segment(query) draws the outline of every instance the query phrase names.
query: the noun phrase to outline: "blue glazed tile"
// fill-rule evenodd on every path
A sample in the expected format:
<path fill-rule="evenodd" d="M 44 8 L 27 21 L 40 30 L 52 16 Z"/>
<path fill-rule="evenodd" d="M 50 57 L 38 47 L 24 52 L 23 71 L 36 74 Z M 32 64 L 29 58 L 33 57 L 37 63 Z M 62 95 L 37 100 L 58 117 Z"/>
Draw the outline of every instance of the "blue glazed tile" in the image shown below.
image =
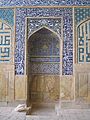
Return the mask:
<path fill-rule="evenodd" d="M 23 52 L 21 53 L 23 54 L 18 54 L 20 53 L 26 49 L 24 48 L 25 42 L 25 35 L 24 37 L 25 33 L 25 18 L 26 16 L 31 17 L 39 17 L 46 16 L 44 17 L 53 16 L 58 17 L 62 16 L 64 21 L 62 22 L 64 23 L 63 30 L 63 34 L 64 32 L 63 37 L 64 41 L 63 42 L 63 55 L 64 53 L 63 62 L 63 73 L 61 74 L 70 75 L 73 73 L 73 53 L 70 52 L 73 50 L 73 39 L 72 28 L 73 30 L 72 23 L 72 9 L 70 8 L 54 8 L 50 9 L 45 8 L 41 9 L 43 8 L 17 8 L 16 13 L 17 17 L 16 15 L 16 47 L 15 56 L 16 54 L 15 59 L 15 66 L 16 66 L 15 68 L 16 74 L 24 74 L 24 66 L 25 62 L 24 64 L 25 53 Z M 38 20 L 37 22 L 35 21 L 36 22 L 35 25 L 33 21 L 32 26 L 32 28 L 34 28 L 36 23 L 37 24 L 38 24 Z M 48 24 L 48 26 L 49 28 L 51 24 Z M 21 46 L 19 49 L 19 44 L 21 44 Z M 53 30 L 55 29 L 53 28 L 52 28 Z M 33 31 L 33 30 L 34 29 L 30 30 Z M 67 52 L 68 54 L 68 55 L 66 54 Z M 53 23 L 54 25 L 54 20 Z M 19 56 L 19 60 L 18 58 Z M 68 60 L 68 64 L 67 62 Z"/>
<path fill-rule="evenodd" d="M 3 20 L 7 22 L 9 25 L 13 27 L 14 23 L 14 13 L 13 9 L 0 9 L 0 18 L 3 22 Z"/>
<path fill-rule="evenodd" d="M 10 47 L 12 39 L 12 37 L 11 39 L 12 32 L 14 29 L 13 30 L 14 22 L 14 10 L 12 9 L 0 9 L 0 35 L 1 33 L 0 40 L 0 63 L 5 62 L 3 63 L 7 62 L 10 62 L 11 57 L 12 57 L 10 53 L 11 53 L 11 48 Z M 4 25 L 9 27 L 8 31 L 6 26 L 5 28 Z"/>
<path fill-rule="evenodd" d="M 58 5 L 66 5 L 67 6 L 71 5 L 71 6 L 75 5 L 79 6 L 77 5 L 87 5 L 85 6 L 90 5 L 90 0 L 1 0 L 0 2 L 0 6 L 47 6 L 48 5 L 52 6 L 55 5 L 53 6 Z"/>
<path fill-rule="evenodd" d="M 85 20 L 85 19 L 90 17 L 90 8 L 75 8 L 75 20 L 76 24 L 78 24 L 82 21 Z"/>
<path fill-rule="evenodd" d="M 38 64 L 32 63 L 29 65 L 31 66 L 30 73 L 33 74 L 57 74 L 57 76 L 60 72 L 60 68 L 59 70 L 60 67 L 60 64 L 52 64 L 54 63 L 48 64 L 43 63 L 41 64 L 42 63 Z"/>
<path fill-rule="evenodd" d="M 90 32 L 90 28 L 89 30 L 90 26 L 89 28 L 90 24 L 90 8 L 76 8 L 75 11 L 75 21 L 77 30 L 76 30 L 78 37 L 77 35 L 78 40 L 77 38 L 78 42 L 77 40 L 78 44 L 77 49 L 78 53 L 77 51 L 77 56 L 78 60 L 77 58 L 78 63 L 83 63 L 90 62 L 89 58 L 90 59 L 89 53 L 90 55 L 89 50 L 89 46 L 88 48 L 89 42 L 88 38 L 89 39 L 88 35 Z M 86 45 L 86 46 L 83 45 L 87 44 Z M 85 28 L 83 27 L 86 26 Z M 82 24 L 82 28 L 81 26 Z M 85 55 L 86 53 L 86 57 Z"/>

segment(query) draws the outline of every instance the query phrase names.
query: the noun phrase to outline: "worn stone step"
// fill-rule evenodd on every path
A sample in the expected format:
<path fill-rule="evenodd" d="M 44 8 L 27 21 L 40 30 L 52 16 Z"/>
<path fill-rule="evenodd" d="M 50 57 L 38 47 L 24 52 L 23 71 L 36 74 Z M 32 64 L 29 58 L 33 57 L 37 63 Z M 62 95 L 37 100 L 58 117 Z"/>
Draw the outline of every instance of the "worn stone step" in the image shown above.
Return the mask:
<path fill-rule="evenodd" d="M 35 115 L 37 116 L 33 115 L 27 115 L 26 118 L 26 120 L 59 120 L 59 116 L 41 116 L 37 115 L 39 116 Z"/>

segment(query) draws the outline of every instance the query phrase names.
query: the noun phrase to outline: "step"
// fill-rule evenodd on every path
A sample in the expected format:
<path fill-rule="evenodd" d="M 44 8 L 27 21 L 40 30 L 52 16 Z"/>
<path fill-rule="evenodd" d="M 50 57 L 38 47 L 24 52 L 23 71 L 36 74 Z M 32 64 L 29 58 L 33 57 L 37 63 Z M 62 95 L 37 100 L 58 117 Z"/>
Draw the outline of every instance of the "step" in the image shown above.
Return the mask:
<path fill-rule="evenodd" d="M 26 115 L 26 120 L 59 120 L 59 116 L 45 116 L 33 115 Z"/>

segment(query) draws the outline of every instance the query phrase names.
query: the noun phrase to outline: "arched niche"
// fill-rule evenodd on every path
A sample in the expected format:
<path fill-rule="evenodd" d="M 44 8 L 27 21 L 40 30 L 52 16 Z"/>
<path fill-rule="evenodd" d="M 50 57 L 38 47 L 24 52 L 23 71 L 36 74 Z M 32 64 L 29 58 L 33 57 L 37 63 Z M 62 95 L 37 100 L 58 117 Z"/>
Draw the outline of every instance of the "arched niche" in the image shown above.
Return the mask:
<path fill-rule="evenodd" d="M 6 21 L 2 20 L 0 20 L 0 82 L 1 80 L 0 89 L 0 101 L 9 102 L 14 101 L 15 97 L 15 88 L 14 73 L 14 34 L 13 27 L 9 25 Z"/>
<path fill-rule="evenodd" d="M 76 39 L 75 43 L 76 47 L 75 62 L 76 60 L 75 64 L 75 68 L 74 66 L 75 72 L 75 98 L 78 102 L 78 100 L 84 103 L 89 103 L 90 105 L 89 96 L 90 92 L 89 91 L 90 75 L 90 18 L 87 19 L 83 21 L 81 21 L 81 23 L 77 26 L 76 31 L 77 35 L 76 33 Z"/>
<path fill-rule="evenodd" d="M 52 106 L 55 106 L 55 103 L 59 101 L 60 95 L 60 40 L 58 34 L 46 27 L 42 27 L 31 35 L 28 39 L 27 44 L 27 76 L 28 80 L 27 93 L 27 105 L 30 106 L 30 104 L 36 105 L 37 107 L 37 104 L 41 104 L 41 103 L 45 105 L 48 103 L 52 104 Z"/>
<path fill-rule="evenodd" d="M 77 46 L 76 48 L 77 52 L 76 50 L 77 54 L 76 53 L 77 56 L 77 63 L 81 63 L 79 64 L 86 63 L 90 63 L 90 49 L 89 51 L 90 47 L 89 49 L 90 43 L 90 18 L 89 18 L 85 20 L 80 23 L 77 27 L 77 44 L 76 42 Z"/>

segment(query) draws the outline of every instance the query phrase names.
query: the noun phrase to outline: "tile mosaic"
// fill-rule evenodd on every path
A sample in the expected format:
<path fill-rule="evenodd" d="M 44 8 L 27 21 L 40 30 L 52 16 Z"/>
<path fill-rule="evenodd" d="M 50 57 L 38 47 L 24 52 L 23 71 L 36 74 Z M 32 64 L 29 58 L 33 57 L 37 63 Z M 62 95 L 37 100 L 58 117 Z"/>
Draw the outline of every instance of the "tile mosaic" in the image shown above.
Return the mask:
<path fill-rule="evenodd" d="M 58 74 L 56 75 L 60 74 L 60 64 L 58 63 L 59 64 L 49 63 L 51 64 L 44 63 L 40 64 L 42 63 L 38 63 L 34 64 L 36 63 L 31 63 L 30 66 L 31 68 L 29 72 L 31 73 L 29 74 Z"/>
<path fill-rule="evenodd" d="M 45 74 L 49 73 L 47 74 L 60 74 L 60 69 L 57 65 L 58 68 L 54 67 L 58 64 L 56 63 L 60 64 L 60 56 L 59 58 L 60 54 L 60 40 L 58 36 L 52 31 L 44 26 L 44 27 L 41 28 L 35 32 L 29 37 L 27 41 L 28 41 L 27 46 L 27 53 L 30 60 L 29 60 L 31 64 L 29 70 L 31 70 L 32 75 L 34 73 L 38 73 L 36 74 L 40 73 L 41 75 L 41 73 Z M 52 20 L 54 21 L 51 17 L 51 21 L 46 19 L 44 19 L 44 21 L 49 27 L 53 27 L 58 23 L 54 24 L 56 22 L 52 22 Z M 37 19 L 34 19 L 35 23 L 34 21 L 34 30 L 38 29 L 37 28 L 37 25 L 39 21 L 40 21 L 42 20 L 37 21 Z M 27 22 L 29 22 L 28 31 L 30 30 L 31 32 L 29 33 L 32 33 L 32 26 L 30 29 L 31 23 L 30 25 L 30 21 Z M 32 56 L 34 56 L 33 58 L 32 60 Z M 51 68 L 51 64 L 53 64 L 52 66 Z M 59 23 L 60 25 L 62 24 L 60 23 Z M 54 59 L 55 57 L 57 59 Z M 42 21 L 41 24 L 42 26 Z M 48 23 L 49 21 L 49 25 Z M 60 28 L 59 30 L 61 30 Z M 37 64 L 39 63 L 39 65 Z M 34 63 L 34 67 L 33 65 Z M 53 26 L 50 26 L 51 25 Z M 60 32 L 59 33 L 60 35 Z M 53 57 L 54 55 L 54 58 Z M 58 61 L 55 61 L 56 60 Z M 38 68 L 37 66 L 38 65 Z"/>
<path fill-rule="evenodd" d="M 47 5 L 53 6 L 51 5 L 68 5 L 66 6 L 72 5 L 70 6 L 77 5 L 90 5 L 90 0 L 47 0 L 49 1 L 45 0 L 0 0 L 0 6 L 28 6 L 26 5 L 31 6 L 29 5 L 33 6 L 33 5 L 37 6 L 35 5 L 40 6 L 46 6 L 44 5 L 48 6 Z"/>
<path fill-rule="evenodd" d="M 44 18 L 40 17 L 42 18 L 35 18 L 37 19 L 33 18 L 27 18 L 27 23 L 28 29 L 27 27 L 28 31 L 28 35 L 29 37 L 32 33 L 33 32 L 37 29 L 39 29 L 45 26 L 46 27 L 50 29 L 55 31 L 57 34 L 58 36 L 59 34 L 61 38 L 61 19 L 63 18 L 51 18 L 53 17 L 49 18 Z"/>
<path fill-rule="evenodd" d="M 30 36 L 31 35 L 31 37 L 27 39 L 30 39 L 30 45 L 32 45 L 32 46 L 30 50 L 30 55 L 47 56 L 47 55 L 49 56 L 60 55 L 59 48 L 60 41 L 58 36 L 60 35 L 61 38 L 61 18 L 57 19 L 56 17 L 56 19 L 50 18 L 52 19 L 48 18 L 50 19 L 43 18 L 45 19 L 37 19 L 38 18 L 34 19 L 28 18 L 29 19 L 28 22 L 28 29 L 27 27 L 28 31 L 28 36 Z M 38 30 L 38 31 L 37 31 L 32 35 L 30 34 L 34 33 L 32 32 L 36 30 Z M 58 33 L 57 34 L 55 33 L 54 32 L 54 31 Z M 44 47 L 45 45 L 47 48 L 47 49 Z M 43 21 L 44 20 L 44 23 L 41 23 L 43 22 Z M 38 29 L 39 28 L 40 28 L 39 31 Z M 33 23 L 32 21 L 33 19 Z M 44 26 L 42 25 L 44 24 Z"/>
<path fill-rule="evenodd" d="M 60 62 L 60 57 L 54 57 L 50 56 L 52 57 L 44 57 L 46 58 L 40 57 L 42 58 L 36 57 L 38 58 L 33 57 L 29 58 L 30 62 Z"/>
<path fill-rule="evenodd" d="M 12 49 L 11 51 L 12 38 L 12 34 L 14 23 L 14 10 L 12 9 L 0 9 L 0 63 L 1 63 L 5 62 L 3 63 L 10 62 L 12 55 L 11 57 L 11 53 Z"/>
<path fill-rule="evenodd" d="M 90 58 L 89 47 L 90 42 L 89 44 L 90 38 L 90 34 L 89 36 L 90 30 L 90 8 L 75 8 L 75 19 L 76 27 L 75 25 L 77 34 L 77 41 L 78 39 L 77 44 L 77 52 L 78 50 L 77 55 L 77 62 L 79 63 L 83 63 L 90 62 Z"/>
<path fill-rule="evenodd" d="M 82 21 L 90 17 L 90 8 L 75 8 L 75 22 L 77 26 L 81 21 Z"/>
<path fill-rule="evenodd" d="M 60 54 L 60 50 L 58 49 L 60 49 L 58 45 L 59 44 L 59 40 L 58 40 L 54 38 L 50 38 L 51 36 L 46 37 L 45 34 L 42 38 L 42 35 L 40 38 L 40 34 L 38 38 L 36 36 L 35 40 L 33 37 L 33 41 L 27 40 L 29 41 L 31 41 L 27 43 L 31 45 L 29 45 L 30 50 L 29 48 L 29 54 L 32 56 L 59 56 Z M 31 37 L 30 39 L 32 39 Z"/>
<path fill-rule="evenodd" d="M 15 56 L 15 60 L 16 70 L 15 68 L 16 74 L 24 74 L 24 67 L 25 61 L 24 63 L 25 55 L 25 45 L 24 47 L 25 43 L 25 17 L 47 17 L 51 16 L 58 17 L 63 17 L 63 25 L 64 23 L 63 28 L 63 34 L 64 32 L 63 39 L 63 67 L 62 65 L 63 69 L 63 73 L 61 74 L 67 75 L 71 75 L 73 72 L 73 33 L 72 35 L 73 30 L 72 23 L 73 25 L 72 14 L 72 8 L 50 8 L 52 9 L 48 8 L 17 8 L 16 13 L 16 43 Z M 36 24 L 32 25 L 35 26 L 35 25 Z M 20 48 L 19 46 L 20 44 Z M 36 23 L 37 25 L 37 22 Z"/>
<path fill-rule="evenodd" d="M 10 9 L 0 9 L 0 20 L 7 22 L 12 28 L 14 24 L 14 10 L 9 8 Z"/>

